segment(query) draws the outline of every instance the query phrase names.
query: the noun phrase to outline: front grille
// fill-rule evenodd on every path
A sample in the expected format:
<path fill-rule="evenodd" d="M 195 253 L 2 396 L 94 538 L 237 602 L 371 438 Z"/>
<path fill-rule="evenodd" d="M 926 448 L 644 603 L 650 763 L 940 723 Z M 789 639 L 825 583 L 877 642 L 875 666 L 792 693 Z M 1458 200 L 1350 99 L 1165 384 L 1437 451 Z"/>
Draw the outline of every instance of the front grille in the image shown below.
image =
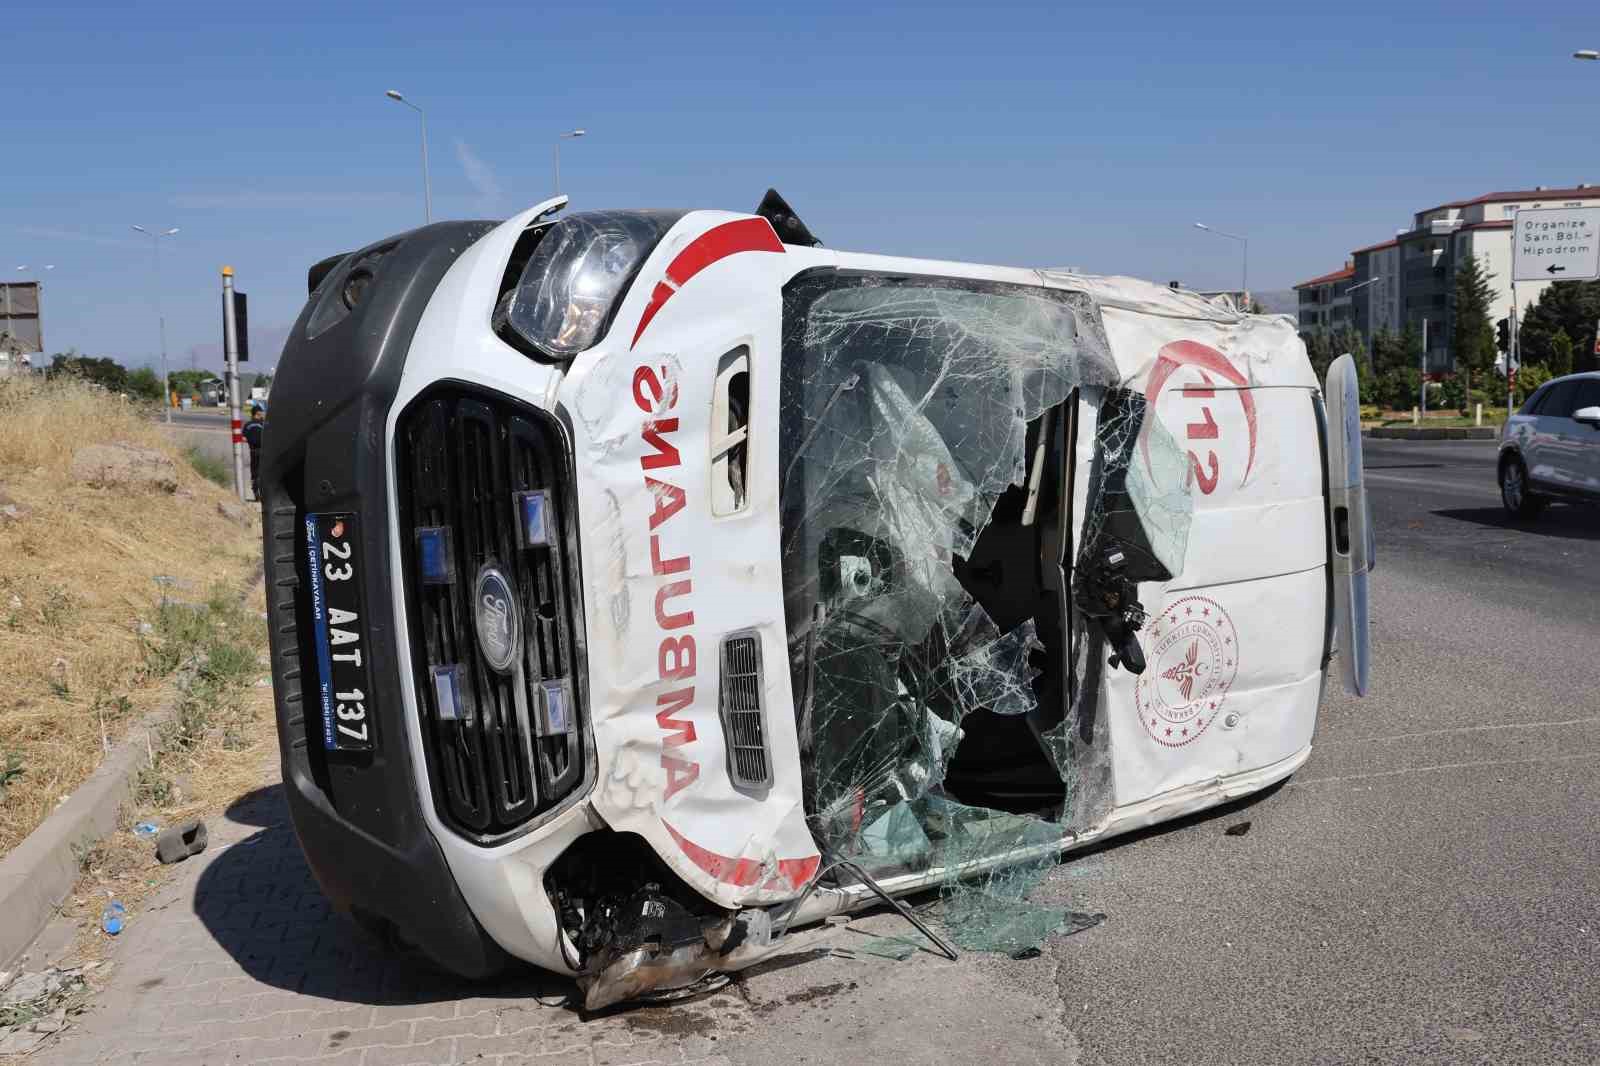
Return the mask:
<path fill-rule="evenodd" d="M 573 793 L 584 774 L 584 733 L 577 706 L 576 623 L 567 576 L 573 563 L 560 525 L 568 504 L 565 449 L 559 429 L 546 414 L 508 400 L 459 391 L 427 395 L 402 416 L 397 441 L 402 544 L 418 705 L 435 800 L 442 817 L 469 836 L 487 842 L 520 828 Z M 474 595 L 479 575 L 489 566 L 499 570 L 514 595 L 521 645 L 506 673 L 492 669 L 476 635 Z M 548 545 L 526 547 L 517 493 L 547 491 Z M 422 573 L 417 531 L 449 547 L 442 555 L 444 569 Z"/>
<path fill-rule="evenodd" d="M 771 782 L 763 713 L 763 678 L 759 639 L 754 633 L 733 634 L 724 639 L 721 650 L 720 709 L 727 749 L 730 778 L 736 786 L 755 789 L 768 787 Z"/>

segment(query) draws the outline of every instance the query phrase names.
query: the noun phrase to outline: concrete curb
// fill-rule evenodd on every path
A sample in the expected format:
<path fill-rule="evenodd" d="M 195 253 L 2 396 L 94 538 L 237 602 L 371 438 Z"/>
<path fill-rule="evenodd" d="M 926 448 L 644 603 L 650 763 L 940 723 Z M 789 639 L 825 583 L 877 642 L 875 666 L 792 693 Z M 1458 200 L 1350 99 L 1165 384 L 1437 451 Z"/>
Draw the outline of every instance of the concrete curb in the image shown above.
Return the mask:
<path fill-rule="evenodd" d="M 1363 435 L 1378 439 L 1429 440 L 1497 440 L 1500 430 L 1494 426 L 1476 427 L 1426 427 L 1392 426 L 1388 427 L 1374 427 L 1363 431 Z"/>
<path fill-rule="evenodd" d="M 151 734 L 175 715 L 177 705 L 173 701 L 135 726 L 81 785 L 15 848 L 0 859 L 0 913 L 6 917 L 0 924 L 0 969 L 9 969 L 45 927 L 80 876 L 79 860 L 73 846 L 97 841 L 116 827 L 122 805 L 132 792 L 134 779 L 156 741 Z"/>

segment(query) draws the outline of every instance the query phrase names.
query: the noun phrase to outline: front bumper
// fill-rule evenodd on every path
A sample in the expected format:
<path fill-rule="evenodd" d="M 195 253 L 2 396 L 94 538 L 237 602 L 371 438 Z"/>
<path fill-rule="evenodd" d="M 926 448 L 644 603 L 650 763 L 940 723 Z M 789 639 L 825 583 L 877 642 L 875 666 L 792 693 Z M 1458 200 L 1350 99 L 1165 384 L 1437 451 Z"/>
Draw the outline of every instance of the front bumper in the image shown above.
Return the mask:
<path fill-rule="evenodd" d="M 367 927 L 388 932 L 463 977 L 487 976 L 504 967 L 508 956 L 475 918 L 430 827 L 405 717 L 404 672 L 395 654 L 404 633 L 393 611 L 390 581 L 397 569 L 390 553 L 385 428 L 411 338 L 436 285 L 460 253 L 492 227 L 487 223 L 441 223 L 405 234 L 384 255 L 378 279 L 351 313 L 309 340 L 306 328 L 318 301 L 310 301 L 284 347 L 264 439 L 260 479 L 264 508 L 264 545 L 275 701 L 285 788 L 291 819 L 313 873 L 331 902 Z M 367 620 L 377 746 L 371 756 L 330 758 L 321 746 L 321 725 L 310 698 L 315 682 L 300 538 L 305 514 L 321 510 L 357 513 L 366 568 L 361 598 Z M 322 285 L 340 287 L 360 252 L 333 269 Z"/>

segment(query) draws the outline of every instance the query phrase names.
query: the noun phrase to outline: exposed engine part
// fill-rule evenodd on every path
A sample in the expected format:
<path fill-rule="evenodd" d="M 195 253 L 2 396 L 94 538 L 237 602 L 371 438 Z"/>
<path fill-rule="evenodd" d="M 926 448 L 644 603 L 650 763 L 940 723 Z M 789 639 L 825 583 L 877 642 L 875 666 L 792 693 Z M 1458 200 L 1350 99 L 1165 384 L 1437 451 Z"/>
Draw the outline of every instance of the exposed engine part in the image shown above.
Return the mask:
<path fill-rule="evenodd" d="M 546 875 L 545 884 L 560 921 L 564 951 L 569 947 L 578 957 L 567 956 L 588 1010 L 596 1010 L 632 999 L 687 988 L 712 973 L 738 971 L 775 953 L 805 946 L 804 938 L 774 936 L 772 919 L 766 910 L 750 909 L 731 914 L 714 906 L 677 880 L 642 839 L 632 834 L 597 831 L 584 836 L 561 856 Z"/>

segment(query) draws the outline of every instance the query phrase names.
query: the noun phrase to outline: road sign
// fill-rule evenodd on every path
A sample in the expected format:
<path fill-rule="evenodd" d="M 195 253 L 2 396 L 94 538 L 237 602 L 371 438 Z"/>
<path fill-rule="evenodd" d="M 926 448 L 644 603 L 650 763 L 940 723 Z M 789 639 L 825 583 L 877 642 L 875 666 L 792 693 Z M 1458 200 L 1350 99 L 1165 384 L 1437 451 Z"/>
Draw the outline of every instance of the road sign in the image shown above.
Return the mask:
<path fill-rule="evenodd" d="M 40 285 L 36 282 L 0 282 L 0 353 L 8 353 L 18 356 L 37 354 L 43 351 L 40 297 Z"/>
<path fill-rule="evenodd" d="M 1600 207 L 1518 209 L 1515 216 L 1513 236 L 1513 281 L 1528 281 L 1594 280 L 1600 277 Z"/>

